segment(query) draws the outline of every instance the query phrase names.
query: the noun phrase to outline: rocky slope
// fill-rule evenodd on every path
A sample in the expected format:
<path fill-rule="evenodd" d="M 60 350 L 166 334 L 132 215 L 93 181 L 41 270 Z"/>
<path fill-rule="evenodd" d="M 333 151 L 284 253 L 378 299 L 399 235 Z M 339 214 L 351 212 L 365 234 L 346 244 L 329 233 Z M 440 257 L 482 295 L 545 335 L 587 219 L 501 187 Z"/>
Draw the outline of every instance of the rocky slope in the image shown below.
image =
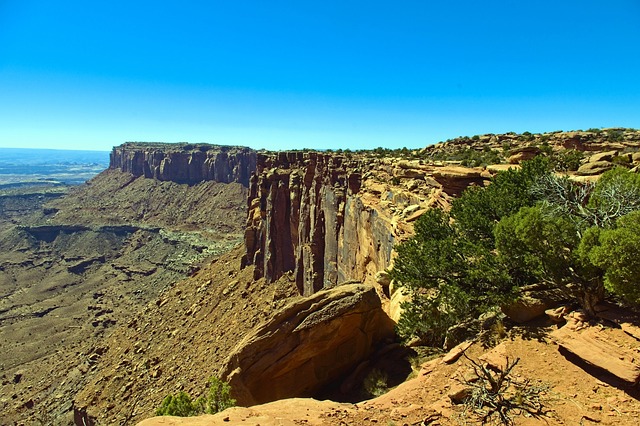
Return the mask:
<path fill-rule="evenodd" d="M 239 183 L 202 182 L 190 185 L 139 177 L 111 168 L 68 194 L 40 193 L 10 194 L 0 199 L 0 271 L 0 333 L 3 350 L 0 356 L 0 407 L 4 424 L 70 424 L 73 420 L 72 398 L 83 385 L 86 374 L 105 350 L 101 342 L 117 326 L 127 321 L 168 286 L 198 270 L 203 261 L 225 252 L 240 242 L 244 225 L 246 189 Z"/>

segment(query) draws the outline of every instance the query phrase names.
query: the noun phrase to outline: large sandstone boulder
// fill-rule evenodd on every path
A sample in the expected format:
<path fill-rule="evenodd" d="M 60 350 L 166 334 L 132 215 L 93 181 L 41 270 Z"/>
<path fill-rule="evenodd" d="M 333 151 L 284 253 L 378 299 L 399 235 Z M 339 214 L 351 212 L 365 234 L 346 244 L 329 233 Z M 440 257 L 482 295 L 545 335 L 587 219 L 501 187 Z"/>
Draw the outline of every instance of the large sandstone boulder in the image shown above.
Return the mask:
<path fill-rule="evenodd" d="M 576 172 L 579 175 L 597 175 L 601 174 L 610 169 L 614 167 L 613 163 L 606 161 L 597 161 L 593 162 L 589 162 L 584 164 L 580 166 Z"/>
<path fill-rule="evenodd" d="M 234 396 L 240 405 L 253 405 L 290 397 L 312 396 L 328 384 L 343 375 L 372 353 L 375 344 L 393 335 L 393 323 L 383 311 L 380 300 L 373 286 L 357 284 L 352 284 L 321 291 L 303 299 L 291 303 L 275 315 L 272 320 L 241 341 L 228 358 L 222 371 L 222 377 L 231 384 Z"/>
<path fill-rule="evenodd" d="M 486 185 L 491 177 L 490 173 L 481 168 L 471 168 L 459 166 L 447 166 L 443 167 L 435 167 L 432 172 L 433 177 L 442 187 L 444 192 L 453 196 L 458 196 L 468 187 L 472 185 L 482 186 Z"/>
<path fill-rule="evenodd" d="M 508 164 L 519 164 L 524 161 L 533 159 L 533 158 L 541 153 L 541 149 L 535 146 L 526 146 L 524 147 L 518 148 L 511 151 L 511 154 L 507 160 Z"/>
<path fill-rule="evenodd" d="M 608 162 L 612 162 L 614 157 L 618 156 L 618 151 L 613 150 L 615 151 L 609 151 L 597 153 L 592 155 L 589 159 L 589 163 L 594 163 L 602 161 Z"/>

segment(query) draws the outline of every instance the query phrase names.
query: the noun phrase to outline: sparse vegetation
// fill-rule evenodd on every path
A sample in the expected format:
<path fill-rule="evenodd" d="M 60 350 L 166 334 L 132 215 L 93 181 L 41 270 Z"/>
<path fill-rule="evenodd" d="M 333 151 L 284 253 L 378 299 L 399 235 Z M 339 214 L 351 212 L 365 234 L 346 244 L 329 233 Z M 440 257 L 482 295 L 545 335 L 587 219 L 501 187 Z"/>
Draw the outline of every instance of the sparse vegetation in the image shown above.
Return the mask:
<path fill-rule="evenodd" d="M 386 374 L 382 371 L 378 369 L 373 369 L 365 378 L 363 382 L 363 389 L 367 397 L 371 398 L 380 396 L 384 394 L 388 391 L 388 378 Z"/>
<path fill-rule="evenodd" d="M 232 399 L 230 395 L 231 389 L 229 384 L 213 376 L 209 378 L 208 386 L 208 390 L 205 396 L 201 396 L 194 401 L 187 393 L 181 391 L 174 395 L 169 395 L 163 399 L 161 406 L 156 411 L 156 415 L 163 416 L 167 415 L 184 417 L 193 416 L 201 414 L 214 414 L 224 410 L 235 405 L 235 399 Z"/>
<path fill-rule="evenodd" d="M 187 393 L 181 391 L 174 395 L 167 395 L 162 402 L 161 406 L 156 411 L 156 415 L 161 416 L 175 416 L 186 417 L 200 414 L 198 407 Z"/>
<path fill-rule="evenodd" d="M 624 133 L 622 130 L 616 129 L 612 129 L 614 130 L 608 130 L 607 133 L 607 139 L 610 141 L 615 142 L 619 142 L 623 140 L 624 138 Z"/>
<path fill-rule="evenodd" d="M 468 396 L 463 401 L 463 412 L 461 416 L 464 420 L 470 414 L 480 420 L 482 424 L 489 423 L 507 425 L 515 425 L 514 417 L 525 414 L 538 418 L 545 416 L 545 396 L 550 387 L 545 384 L 534 384 L 529 379 L 521 380 L 515 379 L 511 373 L 521 359 L 510 360 L 507 356 L 504 367 L 491 367 L 469 358 L 464 354 L 465 358 L 471 363 L 472 374 L 470 378 L 459 378 L 460 382 L 469 388 Z"/>
<path fill-rule="evenodd" d="M 579 168 L 584 157 L 584 153 L 582 151 L 574 150 L 560 150 L 562 151 L 552 152 L 549 155 L 551 164 L 556 171 L 574 171 Z"/>

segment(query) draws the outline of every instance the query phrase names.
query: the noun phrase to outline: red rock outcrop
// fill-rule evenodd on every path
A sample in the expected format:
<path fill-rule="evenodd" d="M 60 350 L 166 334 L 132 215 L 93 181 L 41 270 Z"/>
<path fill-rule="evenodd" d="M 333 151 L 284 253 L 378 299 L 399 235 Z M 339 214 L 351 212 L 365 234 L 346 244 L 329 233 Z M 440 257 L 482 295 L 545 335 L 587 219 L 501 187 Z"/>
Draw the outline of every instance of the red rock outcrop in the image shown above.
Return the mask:
<path fill-rule="evenodd" d="M 356 366 L 372 352 L 375 344 L 393 335 L 393 323 L 383 311 L 380 300 L 373 286 L 362 285 L 345 285 L 334 289 L 326 290 L 293 302 L 274 314 L 271 320 L 243 339 L 229 356 L 221 376 L 229 382 L 240 405 L 252 405 L 289 397 L 312 396 L 337 377 L 343 375 Z"/>
<path fill-rule="evenodd" d="M 252 179 L 248 197 L 249 214 L 245 238 L 247 252 L 245 263 L 256 265 L 256 278 L 263 276 L 270 282 L 288 272 L 294 272 L 300 294 L 312 294 L 322 289 L 332 287 L 353 277 L 344 270 L 344 253 L 359 252 L 357 233 L 360 223 L 350 223 L 345 227 L 345 215 L 349 216 L 349 222 L 360 219 L 360 215 L 353 212 L 365 210 L 354 196 L 360 190 L 361 176 L 355 164 L 343 164 L 344 157 L 311 152 L 288 152 L 270 156 L 258 155 L 258 171 Z M 383 262 L 388 264 L 393 243 L 377 241 Z M 388 232 L 382 232 L 378 239 L 389 239 Z"/>
<path fill-rule="evenodd" d="M 215 181 L 224 183 L 239 182 L 248 188 L 250 176 L 256 170 L 256 152 L 248 148 L 201 144 L 133 143 L 127 143 L 114 147 L 110 155 L 110 168 L 128 172 L 134 175 L 166 181 L 193 184 L 204 181 Z"/>
<path fill-rule="evenodd" d="M 615 328 L 600 327 L 590 326 L 579 313 L 573 313 L 565 317 L 567 324 L 552 333 L 551 337 L 561 348 L 574 355 L 590 366 L 596 367 L 602 371 L 618 378 L 632 385 L 637 384 L 640 380 L 640 364 L 637 359 L 637 340 L 632 336 Z"/>

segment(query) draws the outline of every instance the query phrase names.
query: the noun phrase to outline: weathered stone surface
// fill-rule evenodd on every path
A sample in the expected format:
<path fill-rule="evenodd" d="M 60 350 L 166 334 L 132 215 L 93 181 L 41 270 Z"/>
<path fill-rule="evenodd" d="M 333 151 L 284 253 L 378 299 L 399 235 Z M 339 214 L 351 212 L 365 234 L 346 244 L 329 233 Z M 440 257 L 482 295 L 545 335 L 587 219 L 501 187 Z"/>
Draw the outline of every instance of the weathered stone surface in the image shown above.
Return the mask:
<path fill-rule="evenodd" d="M 519 300 L 507 306 L 502 307 L 502 312 L 515 322 L 523 323 L 544 315 L 549 306 L 545 301 L 527 296 L 522 296 Z"/>
<path fill-rule="evenodd" d="M 249 193 L 249 212 L 245 242 L 247 254 L 243 263 L 255 265 L 256 278 L 264 277 L 271 282 L 288 272 L 293 272 L 299 292 L 306 295 L 352 280 L 364 281 L 390 265 L 392 249 L 396 242 L 391 219 L 380 214 L 377 209 L 365 204 L 359 194 L 362 184 L 361 165 L 356 162 L 344 164 L 345 159 L 341 156 L 309 152 L 281 153 L 277 156 L 258 155 L 257 171 L 251 182 Z M 378 194 L 382 195 L 386 188 L 381 184 Z"/>
<path fill-rule="evenodd" d="M 464 189 L 471 185 L 483 186 L 488 183 L 491 175 L 483 169 L 479 168 L 472 168 L 457 166 L 448 166 L 433 169 L 433 176 L 438 183 L 442 185 L 443 191 L 452 196 L 457 196 L 461 194 Z"/>
<path fill-rule="evenodd" d="M 153 417 L 142 421 L 136 426 L 211 426 L 240 425 L 252 426 L 256 425 L 265 426 L 298 426 L 302 424 L 312 426 L 319 426 L 326 425 L 327 414 L 333 411 L 351 409 L 349 405 L 330 401 L 319 401 L 308 398 L 293 398 L 291 399 L 281 400 L 253 407 L 233 407 L 214 415 L 202 415 L 194 417 L 179 417 L 171 416 Z"/>
<path fill-rule="evenodd" d="M 640 341 L 640 319 L 631 311 L 627 311 L 611 305 L 602 304 L 596 306 L 597 316 L 613 323 L 620 327 L 625 333 L 639 341 Z"/>
<path fill-rule="evenodd" d="M 607 151 L 599 153 L 592 155 L 589 159 L 589 163 L 595 163 L 603 161 L 608 162 L 610 162 L 614 160 L 612 159 L 618 155 L 618 151 L 612 150 L 614 151 Z"/>
<path fill-rule="evenodd" d="M 456 362 L 466 351 L 468 349 L 473 345 L 474 341 L 473 340 L 469 340 L 459 344 L 450 350 L 442 359 L 442 363 L 449 364 Z"/>
<path fill-rule="evenodd" d="M 637 341 L 620 330 L 589 326 L 568 316 L 566 325 L 551 334 L 552 339 L 562 348 L 573 354 L 588 364 L 596 367 L 631 384 L 636 384 L 640 379 L 640 363 L 637 358 Z"/>
<path fill-rule="evenodd" d="M 512 150 L 511 154 L 507 160 L 508 164 L 518 164 L 524 161 L 529 160 L 541 153 L 541 149 L 535 146 L 527 146 Z"/>
<path fill-rule="evenodd" d="M 610 169 L 614 167 L 613 163 L 606 161 L 598 161 L 594 162 L 589 162 L 584 164 L 580 166 L 576 172 L 579 175 L 594 175 L 601 174 Z"/>
<path fill-rule="evenodd" d="M 376 282 L 382 286 L 383 287 L 389 287 L 389 286 L 391 282 L 391 277 L 388 271 L 384 270 L 380 271 L 378 271 L 375 276 Z"/>
<path fill-rule="evenodd" d="M 370 354 L 374 344 L 393 334 L 393 324 L 382 309 L 380 300 L 373 286 L 361 285 L 345 285 L 333 289 L 319 292 L 311 296 L 292 303 L 274 315 L 273 319 L 245 338 L 230 355 L 222 371 L 222 377 L 229 381 L 239 404 L 246 405 L 268 402 L 278 399 L 299 396 L 311 396 L 324 386 L 343 375 Z"/>
<path fill-rule="evenodd" d="M 393 282 L 389 285 L 389 291 L 390 297 L 388 309 L 389 316 L 396 322 L 398 322 L 400 318 L 403 311 L 402 304 L 410 300 L 410 296 L 407 294 Z"/>
<path fill-rule="evenodd" d="M 202 144 L 126 143 L 120 146 L 114 147 L 110 155 L 110 168 L 128 172 L 134 175 L 166 181 L 192 184 L 204 181 L 215 181 L 225 183 L 238 182 L 248 187 L 251 174 L 256 170 L 256 152 L 248 148 L 240 147 L 232 147 Z"/>

